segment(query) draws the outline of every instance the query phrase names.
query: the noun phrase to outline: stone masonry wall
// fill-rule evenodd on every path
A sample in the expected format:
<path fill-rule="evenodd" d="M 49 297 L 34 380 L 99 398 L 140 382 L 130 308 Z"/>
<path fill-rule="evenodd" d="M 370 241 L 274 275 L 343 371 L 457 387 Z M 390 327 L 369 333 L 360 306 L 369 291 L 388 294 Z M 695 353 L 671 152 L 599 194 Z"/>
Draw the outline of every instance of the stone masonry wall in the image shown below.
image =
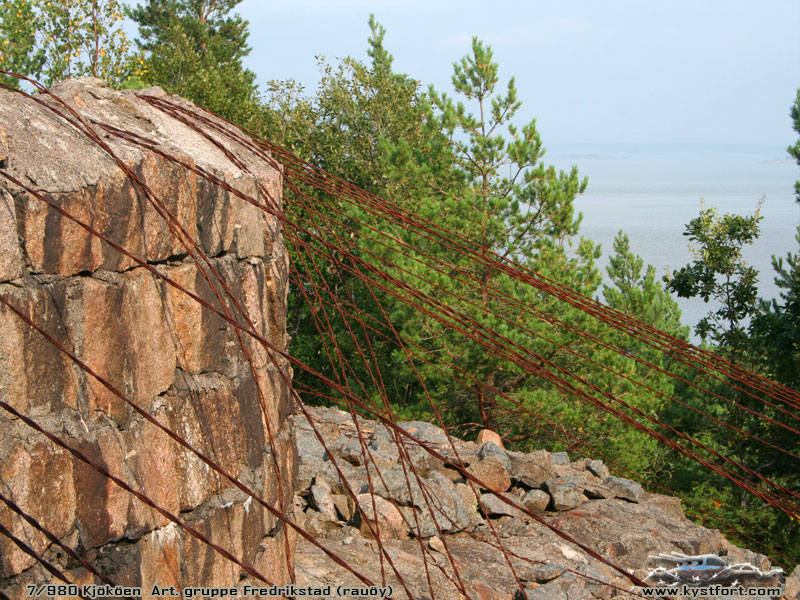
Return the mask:
<path fill-rule="evenodd" d="M 258 493 L 273 506 L 291 508 L 295 461 L 287 380 L 292 371 L 282 358 L 274 365 L 261 345 L 244 335 L 266 403 L 266 417 L 262 414 L 256 382 L 231 325 L 70 221 L 0 174 L 0 294 L 129 398 Z M 295 538 L 290 531 L 287 557 L 282 522 L 148 422 L 4 306 L 0 304 L 0 398 L 174 514 L 277 584 L 288 580 Z M 237 585 L 244 574 L 240 568 L 10 414 L 0 408 L 0 492 L 119 585 L 140 586 Z M 162 219 L 109 155 L 46 107 L 20 95 L 0 89 L 0 172 L 12 175 L 215 306 L 220 306 L 196 265 Z M 202 248 L 242 304 L 260 334 L 283 350 L 288 343 L 285 326 L 288 262 L 277 219 L 155 153 L 105 134 L 105 141 L 156 194 Z M 147 137 L 163 151 L 206 170 L 262 203 L 270 202 L 257 190 L 256 177 L 280 202 L 281 173 L 235 144 L 222 142 L 248 166 L 238 169 L 213 142 L 129 92 L 116 92 L 89 78 L 64 82 L 51 90 L 84 117 Z M 24 585 L 56 581 L 6 536 L 0 534 L 0 588 L 13 598 L 27 597 Z M 78 583 L 102 583 L 0 502 L 0 523 Z M 283 487 L 281 499 L 265 418 L 273 429 Z M 52 98 L 37 95 L 48 106 L 58 106 Z M 144 90 L 146 94 L 163 97 L 161 89 Z"/>

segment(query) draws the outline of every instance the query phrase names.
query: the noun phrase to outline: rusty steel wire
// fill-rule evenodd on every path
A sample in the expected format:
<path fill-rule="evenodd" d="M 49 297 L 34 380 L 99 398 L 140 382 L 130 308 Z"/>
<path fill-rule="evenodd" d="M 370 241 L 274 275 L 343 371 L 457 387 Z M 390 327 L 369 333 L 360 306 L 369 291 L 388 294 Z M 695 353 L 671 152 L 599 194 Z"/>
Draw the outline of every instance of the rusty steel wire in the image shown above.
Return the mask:
<path fill-rule="evenodd" d="M 718 472 L 724 476 L 738 485 L 743 486 L 749 491 L 758 495 L 777 507 L 780 507 L 781 503 L 774 500 L 770 500 L 768 497 L 758 493 L 757 491 L 742 480 L 738 480 L 733 477 L 729 475 L 725 475 L 725 471 L 718 470 Z M 723 460 L 741 468 L 747 472 L 750 475 L 756 478 L 771 484 L 764 476 L 746 467 L 737 464 L 733 461 L 727 457 L 721 455 L 717 452 L 713 450 L 709 450 L 713 454 L 718 457 L 723 459 Z M 796 512 L 796 507 L 790 505 L 787 510 L 783 511 L 791 515 Z M 796 493 L 790 491 L 783 488 L 779 490 L 791 496 L 797 496 Z M 156 102 L 156 99 L 151 99 L 152 102 L 160 106 L 164 104 L 163 101 Z M 777 422 L 774 423 L 788 428 L 792 431 L 796 432 L 797 430 L 794 429 Z M 684 439 L 688 439 L 691 441 L 689 437 L 684 435 L 679 432 L 675 432 Z M 345 241 L 342 237 L 338 237 L 336 241 L 341 243 Z M 768 420 L 772 420 L 765 415 L 758 415 Z M 357 276 L 364 278 L 361 273 L 357 273 Z M 171 110 L 170 114 L 174 114 L 176 112 Z M 751 410 L 750 408 L 744 407 L 747 410 Z M 691 456 L 690 455 L 684 452 L 687 456 Z M 188 122 L 184 119 L 181 119 L 185 122 Z M 730 402 L 729 398 L 725 400 Z M 361 263 L 363 266 L 364 264 L 362 261 Z M 750 434 L 748 435 L 755 437 Z M 322 281 L 324 282 L 324 278 Z"/>
<path fill-rule="evenodd" d="M 557 433 L 559 429 L 558 425 L 547 418 L 501 390 L 493 386 L 488 386 L 492 391 L 509 403 L 516 415 L 545 435 L 565 444 L 569 447 L 585 447 L 590 455 L 601 458 L 618 471 L 636 478 L 637 474 L 607 455 L 603 450 L 587 441 L 565 432 L 561 436 Z M 431 359 L 436 357 L 429 349 L 402 337 L 402 341 L 407 347 L 412 346 L 411 352 L 415 359 L 430 365 L 444 374 L 444 367 Z M 339 402 L 337 398 L 323 393 L 306 386 L 302 386 L 302 390 L 305 394 L 322 398 L 325 402 L 335 404 Z M 482 385 L 475 375 L 456 365 L 447 365 L 466 380 Z M 758 546 L 763 546 L 763 542 L 744 533 L 727 527 L 727 530 Z M 361 319 L 374 320 L 373 316 L 366 313 L 350 303 L 348 310 L 355 311 Z M 371 334 L 383 339 L 391 340 L 386 334 L 371 325 L 366 325 Z M 653 483 L 652 485 L 662 491 L 672 493 L 669 489 L 661 485 Z M 695 504 L 684 500 L 688 505 L 694 507 L 699 513 L 703 512 Z M 792 560 L 788 556 L 782 555 L 788 565 Z M 700 518 L 704 521 L 702 514 L 698 514 Z M 443 430 L 447 431 L 447 427 L 443 426 Z M 347 302 L 340 298 L 340 302 Z M 567 439 L 567 435 L 573 439 Z"/>
<path fill-rule="evenodd" d="M 0 500 L 12 511 L 17 514 L 32 527 L 44 535 L 49 541 L 62 549 L 66 554 L 79 563 L 88 571 L 94 575 L 104 583 L 113 586 L 117 586 L 112 580 L 97 570 L 74 550 L 60 541 L 55 535 L 44 527 L 34 518 L 23 510 L 15 503 L 0 492 Z"/>
<path fill-rule="evenodd" d="M 341 403 L 353 419 L 376 517 L 374 477 L 389 489 L 358 422 L 365 413 L 387 428 L 396 445 L 409 495 L 415 481 L 444 545 L 454 578 L 428 557 L 418 522 L 403 521 L 418 539 L 431 598 L 436 597 L 428 565 L 436 566 L 464 597 L 470 597 L 436 515 L 438 510 L 407 449 L 412 443 L 460 474 L 478 499 L 481 487 L 638 586 L 646 585 L 628 571 L 510 497 L 494 491 L 468 471 L 415 362 L 419 360 L 442 366 L 426 349 L 402 337 L 376 294 L 388 295 L 562 391 L 648 435 L 794 518 L 800 511 L 793 499 L 800 495 L 635 407 L 584 377 L 482 325 L 473 318 L 395 276 L 403 267 L 358 246 L 358 242 L 336 233 L 336 227 L 350 228 L 382 244 L 380 228 L 355 219 L 353 228 L 345 222 L 345 213 L 335 208 L 325 215 L 300 188 L 305 184 L 366 211 L 378 219 L 447 248 L 582 311 L 609 326 L 792 419 L 800 419 L 792 410 L 800 407 L 800 394 L 705 350 L 699 349 L 475 245 L 475 243 L 356 187 L 300 159 L 289 152 L 207 112 L 191 109 L 164 98 L 138 95 L 143 100 L 200 133 L 245 174 L 250 169 L 230 146 L 233 142 L 283 173 L 283 183 L 307 215 L 289 215 L 253 173 L 261 201 L 241 192 L 209 172 L 166 151 L 153 140 L 83 116 L 44 87 L 24 77 L 40 90 L 38 95 L 17 92 L 46 108 L 103 150 L 132 182 L 139 196 L 146 199 L 193 261 L 220 306 L 213 305 L 29 186 L 1 169 L 0 174 L 7 180 L 220 318 L 233 328 L 257 389 L 267 431 L 280 507 L 273 506 L 139 406 L 0 294 L 0 303 L 148 421 L 250 497 L 366 585 L 373 583 L 288 517 L 273 425 L 269 418 L 260 377 L 244 338 L 248 337 L 261 346 L 328 456 L 344 487 L 376 541 L 382 581 L 386 582 L 385 561 L 410 599 L 414 597 L 382 542 L 377 517 L 372 524 L 302 401 L 299 392 Z M 119 158 L 97 130 L 123 142 L 147 149 L 275 217 L 297 254 L 292 257 L 291 278 L 307 303 L 320 302 L 320 316 L 312 310 L 312 318 L 334 377 L 324 375 L 260 334 L 247 311 L 197 242 L 158 196 Z M 399 348 L 414 373 L 455 454 L 455 462 L 398 425 L 371 337 L 375 335 Z M 146 496 L 4 401 L 0 407 L 109 479 L 252 576 L 271 585 L 268 579 Z M 734 431 L 797 460 L 797 454 L 616 371 L 521 324 L 500 316 L 502 321 L 592 364 Z M 323 269 L 331 264 L 362 282 L 382 315 L 377 319 L 329 287 Z M 520 303 L 512 296 L 489 284 L 491 298 L 511 308 L 569 329 L 584 339 L 621 355 L 625 350 L 590 333 Z M 111 582 L 2 494 L 0 499 L 19 516 L 105 582 Z M 293 387 L 280 361 L 302 370 L 332 390 L 328 396 L 306 386 Z M 409 244 L 393 238 L 403 249 L 388 243 L 384 245 L 440 273 L 447 268 L 430 256 L 419 256 Z M 525 589 L 510 559 L 515 555 L 506 547 L 488 518 L 495 542 L 486 542 L 501 552 L 519 590 Z M 513 397 L 496 390 L 514 409 L 533 419 L 543 418 Z M 796 434 L 800 430 L 749 407 L 739 406 L 757 417 Z M 632 360 L 653 371 L 682 381 L 680 376 L 635 355 Z M 470 305 L 469 299 L 409 271 L 405 273 Z M 683 382 L 725 402 L 731 400 L 694 382 Z M 58 571 L 39 554 L 27 552 L 56 577 Z M 641 422 L 645 420 L 684 441 L 686 446 Z M 338 343 L 346 339 L 356 353 L 346 357 Z M 479 283 L 457 272 L 453 277 L 465 284 Z M 332 317 L 339 317 L 346 331 L 337 331 Z M 708 455 L 747 475 L 743 476 L 710 459 Z M 355 363 L 364 368 L 369 380 L 360 378 Z M 287 567 L 289 563 L 288 536 L 284 533 Z M 558 427 L 543 427 L 542 432 L 555 434 Z M 14 535 L 0 525 L 0 534 Z M 569 570 L 588 581 L 594 578 Z M 446 365 L 458 372 L 459 365 Z M 381 405 L 371 403 L 376 395 Z"/>
<path fill-rule="evenodd" d="M 51 563 L 22 540 L 16 536 L 4 526 L 0 523 L 0 533 L 11 540 L 16 546 L 26 554 L 30 556 L 52 575 L 67 584 L 72 584 L 73 582 L 69 580 L 63 572 Z M 79 595 L 82 600 L 87 600 L 85 596 Z"/>
<path fill-rule="evenodd" d="M 106 468 L 91 459 L 79 450 L 68 444 L 62 439 L 46 430 L 34 420 L 22 414 L 5 402 L 0 399 L 0 408 L 19 419 L 31 428 L 43 435 L 56 445 L 62 448 L 87 465 L 154 510 L 202 543 L 210 547 L 253 577 L 271 586 L 272 582 L 253 567 L 242 562 L 226 549 L 213 542 L 206 536 L 169 511 L 159 505 L 146 495 L 134 489 L 125 481 L 109 472 Z M 5 299 L 0 297 L 0 303 Z"/>

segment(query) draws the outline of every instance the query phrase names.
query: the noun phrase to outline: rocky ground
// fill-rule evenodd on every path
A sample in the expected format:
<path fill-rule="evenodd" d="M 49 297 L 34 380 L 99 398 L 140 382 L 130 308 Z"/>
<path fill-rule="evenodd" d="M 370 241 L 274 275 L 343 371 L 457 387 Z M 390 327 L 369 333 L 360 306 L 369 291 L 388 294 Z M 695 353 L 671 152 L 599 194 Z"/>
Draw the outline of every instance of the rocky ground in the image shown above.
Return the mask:
<path fill-rule="evenodd" d="M 495 495 L 492 490 L 506 496 L 638 578 L 644 579 L 652 569 L 647 556 L 672 552 L 693 555 L 711 553 L 725 557 L 729 563 L 750 563 L 764 571 L 771 568 L 767 557 L 730 544 L 719 531 L 703 528 L 685 517 L 677 498 L 648 493 L 636 482 L 612 476 L 602 461 L 585 459 L 572 462 L 566 454 L 539 450 L 529 454 L 505 451 L 489 431 L 479 438 L 483 443 L 455 440 L 452 448 L 444 431 L 428 423 L 406 422 L 398 425 L 443 455 L 448 463 L 435 458 L 417 444 L 406 443 L 403 452 L 410 461 L 402 460 L 393 433 L 381 424 L 359 418 L 358 427 L 348 413 L 328 408 L 308 408 L 328 451 L 323 447 L 303 414 L 294 415 L 299 457 L 295 504 L 299 522 L 330 550 L 372 581 L 392 585 L 395 597 L 405 597 L 403 585 L 416 597 L 496 599 L 579 600 L 595 597 L 604 599 L 630 597 L 631 580 Z M 298 585 L 360 584 L 359 580 L 312 544 L 298 537 L 296 572 Z M 786 579 L 785 598 L 800 599 L 800 565 Z M 457 452 L 469 472 L 485 484 L 473 488 L 454 466 Z M 358 428 L 371 457 L 366 468 Z M 356 499 L 348 492 L 333 462 L 337 464 Z M 383 552 L 375 539 L 375 521 Z M 413 463 L 419 479 L 407 468 Z"/>

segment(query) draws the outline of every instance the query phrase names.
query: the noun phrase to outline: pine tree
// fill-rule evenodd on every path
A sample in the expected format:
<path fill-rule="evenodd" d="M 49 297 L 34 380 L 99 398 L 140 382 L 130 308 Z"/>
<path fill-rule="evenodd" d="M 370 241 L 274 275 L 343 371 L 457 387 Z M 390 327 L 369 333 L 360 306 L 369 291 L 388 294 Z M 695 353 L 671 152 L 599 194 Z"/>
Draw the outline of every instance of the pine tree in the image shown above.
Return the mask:
<path fill-rule="evenodd" d="M 335 67 L 322 62 L 323 76 L 315 95 L 307 99 L 295 82 L 271 82 L 269 135 L 316 165 L 404 208 L 414 210 L 429 192 L 427 184 L 434 179 L 442 186 L 449 186 L 447 180 L 453 160 L 448 140 L 431 119 L 429 106 L 416 80 L 393 71 L 393 58 L 384 45 L 385 29 L 371 16 L 369 21 L 368 62 L 346 57 Z M 315 196 L 314 207 L 324 214 L 333 235 L 358 240 L 363 251 L 357 252 L 364 261 L 375 262 L 374 255 L 387 252 L 380 236 L 367 227 L 383 228 L 386 224 L 367 211 L 308 189 Z M 298 289 L 290 297 L 289 322 L 292 326 L 292 352 L 325 374 L 335 376 L 323 350 L 321 338 L 314 325 L 314 312 L 321 309 L 316 300 L 307 303 Z M 390 314 L 395 311 L 397 301 L 374 289 L 371 294 L 357 278 L 333 265 L 326 265 L 319 271 L 303 272 L 303 276 L 322 286 L 321 276 L 331 289 L 354 301 L 368 316 L 371 327 L 379 327 L 384 320 L 372 297 L 374 292 Z M 407 170 L 394 168 L 397 155 L 425 157 L 429 175 L 427 181 L 409 180 Z M 391 352 L 394 346 L 377 336 L 369 341 L 383 368 L 392 363 Z M 297 202 L 288 201 L 286 205 L 292 219 L 307 223 L 310 216 Z M 346 356 L 358 356 L 354 341 L 344 333 L 336 342 Z M 336 332 L 346 332 L 346 328 L 335 310 L 329 308 L 329 317 Z M 406 397 L 406 382 L 395 381 L 393 400 Z M 319 382 L 298 372 L 297 377 L 306 385 L 316 388 Z M 367 345 L 361 330 L 356 328 L 355 334 L 363 348 Z M 358 371 L 355 376 L 364 381 L 370 380 L 366 372 Z M 295 261 L 295 267 L 304 270 L 303 262 Z M 296 256 L 303 250 L 291 249 Z"/>
<path fill-rule="evenodd" d="M 669 334 L 684 340 L 688 338 L 688 328 L 681 324 L 681 311 L 676 301 L 662 289 L 656 277 L 655 267 L 648 265 L 644 275 L 642 271 L 644 264 L 642 259 L 631 251 L 629 237 L 621 230 L 614 240 L 615 255 L 611 257 L 607 270 L 612 286 L 604 286 L 603 295 L 607 304 Z"/>
<path fill-rule="evenodd" d="M 471 98 L 479 114 L 481 101 L 486 108 L 484 122 L 439 93 L 421 94 L 417 80 L 393 71 L 392 57 L 384 46 L 384 29 L 372 19 L 367 63 L 347 58 L 336 68 L 324 66 L 322 82 L 315 96 L 306 99 L 298 87 L 273 83 L 272 106 L 282 111 L 271 121 L 281 140 L 309 160 L 414 214 L 469 238 L 486 257 L 495 252 L 587 294 L 594 294 L 601 281 L 593 262 L 599 252 L 591 242 L 575 240 L 580 220 L 572 202 L 586 185 L 575 170 L 560 173 L 542 162 L 543 148 L 533 122 L 517 129 L 512 122 L 519 105 L 513 84 L 499 95 L 490 73 L 473 67 L 491 52 L 480 44 L 464 69 L 487 81 L 482 99 Z M 371 333 L 369 343 L 386 378 L 387 392 L 395 410 L 406 417 L 433 418 L 425 392 L 416 377 L 417 371 L 450 425 L 460 426 L 462 434 L 487 425 L 523 445 L 559 447 L 513 404 L 513 400 L 560 422 L 567 433 L 596 438 L 613 455 L 645 474 L 654 469 L 655 443 L 617 421 L 575 400 L 534 374 L 373 287 L 397 332 L 413 352 L 427 359 L 415 361 L 416 373 L 402 350 Z M 444 243 L 432 241 L 331 197 L 320 196 L 314 207 L 343 223 L 333 226 L 333 234 L 357 241 L 359 257 L 450 308 L 579 375 L 586 376 L 649 407 L 653 399 L 579 358 L 572 350 L 625 369 L 628 363 L 617 355 L 600 353 L 567 329 L 529 315 L 498 300 L 501 295 L 598 335 L 598 323 L 591 317 L 509 277 L 461 256 Z M 307 285 L 308 303 L 296 288 L 291 295 L 292 353 L 332 377 L 339 366 L 329 366 L 312 318 L 323 303 Z M 333 261 L 316 273 L 304 273 L 359 307 L 370 325 L 380 330 L 383 317 L 366 288 Z M 358 357 L 355 345 L 330 304 L 327 312 L 343 357 Z M 286 204 L 294 219 L 309 218 L 295 201 Z M 318 384 L 298 373 L 298 382 L 316 388 Z M 354 333 L 364 349 L 368 342 L 357 326 Z M 357 379 L 369 382 L 369 375 L 355 366 Z M 391 337 L 388 326 L 381 331 Z"/>
<path fill-rule="evenodd" d="M 429 93 L 433 122 L 446 135 L 456 163 L 449 169 L 449 185 L 440 185 L 424 151 L 416 153 L 399 144 L 392 149 L 393 179 L 418 186 L 419 192 L 415 213 L 469 239 L 481 260 L 471 260 L 441 244 L 396 232 L 400 239 L 415 249 L 411 257 L 392 254 L 401 267 L 398 276 L 489 330 L 498 332 L 521 346 L 534 349 L 550 359 L 567 364 L 575 359 L 534 334 L 555 331 L 533 317 L 523 318 L 518 310 L 496 299 L 506 294 L 517 302 L 574 322 L 578 327 L 587 320 L 580 314 L 483 263 L 495 253 L 591 295 L 601 280 L 593 264 L 598 252 L 590 241 L 582 240 L 571 257 L 570 243 L 578 231 L 580 216 L 575 214 L 573 200 L 587 185 L 574 168 L 568 174 L 542 164 L 544 151 L 534 121 L 519 128 L 512 122 L 521 105 L 512 78 L 504 93 L 498 92 L 498 66 L 492 59 L 491 49 L 475 38 L 471 54 L 454 64 L 453 86 L 477 110 L 472 115 L 464 104 L 432 89 Z M 505 397 L 555 412 L 566 405 L 558 392 L 539 378 L 429 317 L 399 305 L 394 315 L 406 338 L 429 349 L 438 364 L 420 367 L 429 386 L 455 423 L 492 428 L 514 437 L 528 437 L 532 432 L 521 425 L 517 410 Z M 570 343 L 568 333 L 556 332 L 556 338 L 566 346 Z M 410 394 L 422 405 L 426 402 L 421 388 Z M 397 370 L 403 373 L 402 356 L 396 352 Z"/>
<path fill-rule="evenodd" d="M 129 15 L 139 26 L 138 47 L 145 57 L 146 71 L 144 78 L 148 83 L 159 85 L 169 92 L 178 94 L 208 109 L 243 125 L 255 126 L 253 122 L 260 114 L 254 73 L 243 67 L 242 60 L 250 51 L 247 41 L 249 35 L 247 22 L 238 15 L 230 13 L 242 0 L 147 0 L 147 2 L 129 10 Z"/>
<path fill-rule="evenodd" d="M 553 167 L 546 167 L 542 161 L 544 149 L 534 120 L 520 129 L 514 124 L 513 120 L 522 103 L 518 101 L 514 78 L 509 79 L 505 96 L 498 91 L 498 64 L 494 62 L 491 48 L 473 38 L 472 53 L 454 64 L 453 83 L 455 90 L 476 106 L 478 114 L 472 115 L 463 104 L 431 89 L 432 102 L 440 114 L 439 118 L 442 129 L 448 133 L 458 156 L 459 166 L 469 180 L 469 191 L 463 201 L 478 211 L 481 218 L 474 219 L 470 233 L 484 252 L 496 251 L 503 256 L 522 262 L 533 259 L 554 246 L 559 246 L 578 233 L 581 218 L 575 216 L 573 200 L 586 189 L 587 179 L 580 179 L 576 167 L 569 173 L 557 173 Z M 486 272 L 481 277 L 488 280 L 492 275 Z M 508 138 L 503 136 L 502 129 L 507 129 Z"/>

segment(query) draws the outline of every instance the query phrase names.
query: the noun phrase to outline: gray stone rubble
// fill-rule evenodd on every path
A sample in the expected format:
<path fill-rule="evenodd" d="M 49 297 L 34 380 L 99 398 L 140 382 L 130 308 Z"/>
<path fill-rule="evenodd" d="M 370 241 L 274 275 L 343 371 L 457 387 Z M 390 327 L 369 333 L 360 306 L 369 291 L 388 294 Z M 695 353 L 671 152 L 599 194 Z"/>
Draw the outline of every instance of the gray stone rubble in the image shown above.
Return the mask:
<path fill-rule="evenodd" d="M 674 551 L 694 554 L 715 553 L 735 562 L 748 561 L 765 568 L 770 564 L 766 557 L 734 546 L 717 531 L 707 529 L 685 518 L 678 499 L 645 492 L 639 483 L 611 475 L 601 460 L 571 461 L 566 452 L 508 452 L 491 440 L 481 444 L 454 439 L 452 447 L 443 430 L 428 423 L 410 422 L 397 424 L 446 458 L 447 463 L 435 458 L 418 445 L 403 437 L 405 453 L 410 454 L 416 473 L 400 457 L 393 432 L 371 420 L 359 419 L 361 441 L 350 414 L 332 408 L 308 408 L 331 453 L 325 453 L 303 414 L 295 416 L 300 471 L 296 491 L 296 519 L 330 549 L 374 582 L 381 582 L 381 552 L 386 580 L 401 598 L 406 593 L 386 558 L 390 559 L 415 598 L 429 596 L 428 576 L 438 598 L 461 598 L 464 592 L 479 600 L 503 599 L 570 600 L 628 598 L 633 585 L 627 577 L 581 550 L 520 509 L 525 508 L 642 580 L 648 575 L 648 555 Z M 312 585 L 356 581 L 354 576 L 325 557 L 321 550 L 298 538 L 296 569 L 297 583 Z M 792 576 L 786 579 L 786 597 L 799 600 L 800 580 Z M 483 484 L 470 483 L 456 467 L 459 462 Z M 335 467 L 334 461 L 357 498 L 360 513 Z M 518 585 L 508 563 L 509 559 L 523 588 Z M 366 468 L 362 448 L 370 449 Z M 508 560 L 498 548 L 501 541 Z"/>

